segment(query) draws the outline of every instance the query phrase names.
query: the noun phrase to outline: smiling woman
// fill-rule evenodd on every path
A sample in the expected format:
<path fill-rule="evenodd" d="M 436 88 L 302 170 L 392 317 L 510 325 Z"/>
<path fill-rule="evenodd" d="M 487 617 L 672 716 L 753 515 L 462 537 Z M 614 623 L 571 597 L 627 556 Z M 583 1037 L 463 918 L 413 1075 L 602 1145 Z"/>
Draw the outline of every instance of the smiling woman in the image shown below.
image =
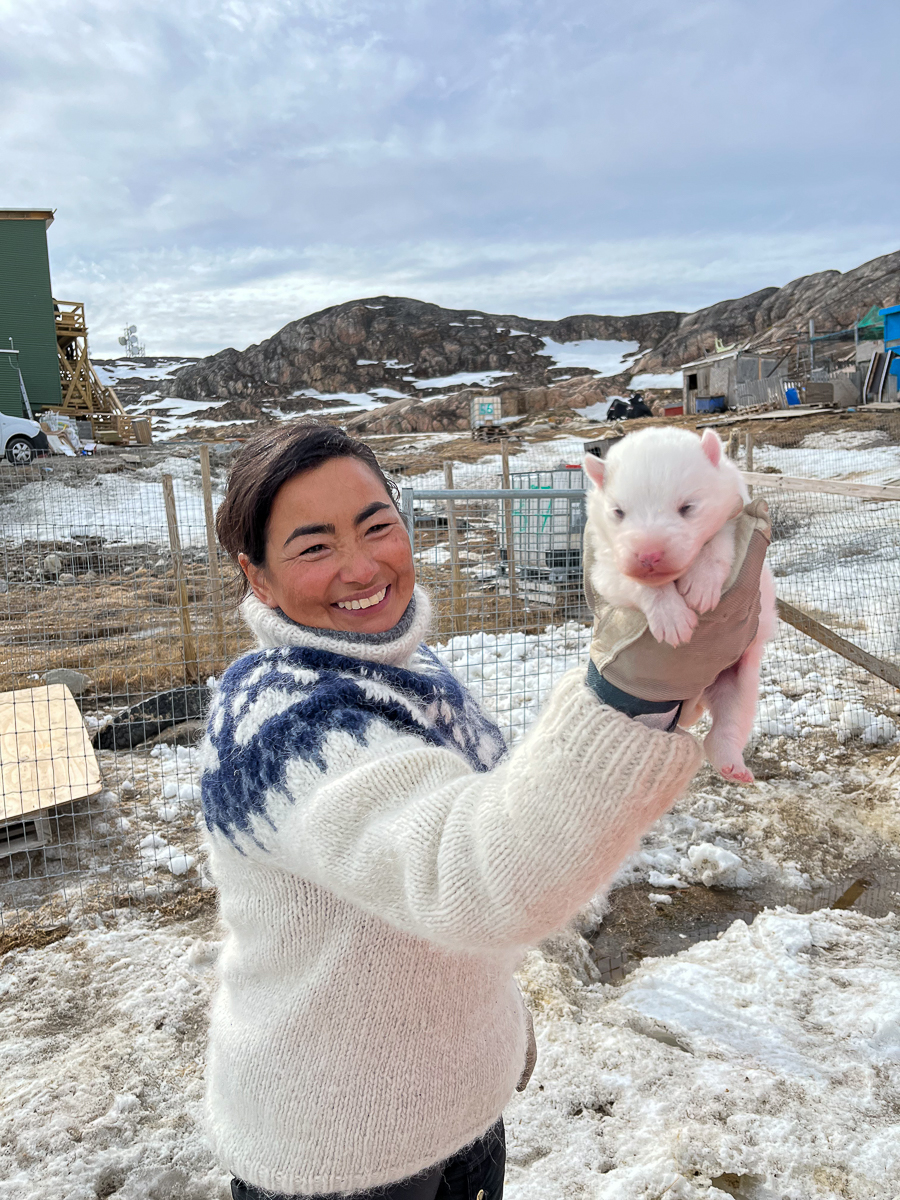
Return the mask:
<path fill-rule="evenodd" d="M 426 645 L 430 602 L 415 582 L 410 542 L 391 488 L 370 449 L 333 427 L 299 423 L 257 436 L 235 461 L 217 523 L 220 539 L 248 581 L 241 610 L 259 645 L 227 668 L 214 692 L 203 750 L 202 803 L 225 937 L 211 1017 L 207 1085 L 209 1131 L 221 1164 L 232 1172 L 234 1200 L 353 1196 L 360 1200 L 501 1200 L 505 1157 L 502 1109 L 535 1064 L 529 1020 L 513 977 L 523 949 L 558 928 L 611 879 L 641 834 L 675 799 L 698 764 L 699 752 L 689 735 L 649 729 L 600 702 L 578 667 L 562 679 L 524 741 L 509 754 L 498 730 Z"/>
<path fill-rule="evenodd" d="M 315 628 L 377 633 L 394 628 L 411 602 L 415 581 L 410 541 L 396 504 L 395 489 L 382 472 L 371 450 L 333 427 L 313 424 L 287 427 L 254 440 L 245 449 L 231 474 L 227 496 L 217 516 L 217 531 L 222 544 L 240 566 L 249 589 L 263 604 L 299 624 Z"/>
<path fill-rule="evenodd" d="M 396 625 L 413 596 L 414 572 L 410 541 L 399 513 L 384 484 L 366 463 L 355 457 L 333 458 L 282 485 L 274 499 L 267 525 L 265 564 L 253 564 L 244 552 L 237 557 L 256 597 L 298 623 L 315 627 L 380 633 Z"/>

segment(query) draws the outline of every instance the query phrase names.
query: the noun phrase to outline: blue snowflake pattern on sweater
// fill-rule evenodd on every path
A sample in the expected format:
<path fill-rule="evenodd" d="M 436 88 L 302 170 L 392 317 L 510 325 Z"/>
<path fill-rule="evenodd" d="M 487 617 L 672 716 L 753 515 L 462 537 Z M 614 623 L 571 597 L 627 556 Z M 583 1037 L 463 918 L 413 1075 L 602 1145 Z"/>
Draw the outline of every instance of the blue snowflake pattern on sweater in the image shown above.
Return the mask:
<path fill-rule="evenodd" d="M 283 790 L 288 765 L 299 758 L 327 773 L 325 740 L 329 734 L 340 731 L 365 745 L 373 722 L 381 722 L 404 734 L 413 734 L 432 746 L 448 748 L 462 755 L 476 772 L 491 770 L 508 751 L 499 729 L 484 714 L 468 692 L 432 652 L 422 644 L 408 668 L 383 665 L 307 647 L 283 647 L 252 652 L 235 661 L 221 677 L 209 715 L 208 734 L 214 755 L 201 780 L 203 811 L 208 828 L 220 830 L 233 841 L 236 831 L 246 832 L 254 815 L 269 821 L 264 802 L 269 789 Z"/>

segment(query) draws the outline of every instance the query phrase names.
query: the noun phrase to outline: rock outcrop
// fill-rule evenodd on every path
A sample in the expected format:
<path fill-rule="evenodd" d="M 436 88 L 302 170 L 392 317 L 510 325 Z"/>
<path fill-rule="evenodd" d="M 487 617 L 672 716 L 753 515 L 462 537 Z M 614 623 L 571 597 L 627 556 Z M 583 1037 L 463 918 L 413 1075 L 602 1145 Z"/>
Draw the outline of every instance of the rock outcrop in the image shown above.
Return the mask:
<path fill-rule="evenodd" d="M 425 387 L 415 385 L 464 373 L 504 372 L 503 377 L 547 385 L 560 376 L 577 374 L 579 369 L 554 368 L 552 359 L 542 354 L 544 337 L 561 343 L 584 339 L 636 342 L 646 351 L 677 328 L 681 315 L 673 312 L 621 317 L 582 315 L 546 321 L 467 310 L 449 310 L 415 300 L 382 296 L 335 306 L 288 324 L 271 338 L 242 352 L 230 348 L 183 369 L 161 389 L 164 395 L 194 400 L 214 399 L 295 400 L 297 411 L 314 407 L 315 393 L 381 393 L 387 398 L 440 392 L 440 385 Z"/>
<path fill-rule="evenodd" d="M 417 397 L 410 397 L 371 411 L 353 416 L 344 423 L 347 431 L 356 434 L 390 434 L 420 432 L 464 431 L 470 427 L 470 407 L 471 391 L 465 390 L 448 397 L 443 397 L 427 402 Z"/>
<path fill-rule="evenodd" d="M 394 434 L 415 432 L 467 431 L 470 427 L 471 400 L 484 392 L 465 389 L 450 396 L 443 396 L 430 400 L 410 397 L 371 411 L 352 416 L 343 423 L 349 432 L 356 434 Z M 588 408 L 627 387 L 627 376 L 597 378 L 580 376 L 551 386 L 518 386 L 510 389 L 499 386 L 495 390 L 506 400 L 511 391 L 515 394 L 512 409 L 524 415 L 531 416 L 558 408 Z"/>
<path fill-rule="evenodd" d="M 635 373 L 675 371 L 681 364 L 713 352 L 716 337 L 727 344 L 750 341 L 750 347 L 775 343 L 807 329 L 809 320 L 814 319 L 817 333 L 833 332 L 848 328 L 874 305 L 885 307 L 900 303 L 900 255 L 899 251 L 875 259 L 845 273 L 829 270 L 799 278 L 780 288 L 767 288 L 740 299 L 724 301 L 683 317 L 676 328 L 668 333 L 634 364 Z"/>

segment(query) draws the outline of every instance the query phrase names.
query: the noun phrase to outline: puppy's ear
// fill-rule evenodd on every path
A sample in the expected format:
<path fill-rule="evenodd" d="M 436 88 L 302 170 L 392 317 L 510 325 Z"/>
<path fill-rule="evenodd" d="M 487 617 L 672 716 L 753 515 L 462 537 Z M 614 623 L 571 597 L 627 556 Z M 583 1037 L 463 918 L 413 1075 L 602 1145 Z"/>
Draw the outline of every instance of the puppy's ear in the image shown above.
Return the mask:
<path fill-rule="evenodd" d="M 588 476 L 600 490 L 602 489 L 604 481 L 606 470 L 604 462 L 594 454 L 588 453 L 584 459 L 584 469 Z"/>
<path fill-rule="evenodd" d="M 701 446 L 707 458 L 714 467 L 718 466 L 722 458 L 723 446 L 715 430 L 709 428 L 703 431 L 701 438 Z"/>

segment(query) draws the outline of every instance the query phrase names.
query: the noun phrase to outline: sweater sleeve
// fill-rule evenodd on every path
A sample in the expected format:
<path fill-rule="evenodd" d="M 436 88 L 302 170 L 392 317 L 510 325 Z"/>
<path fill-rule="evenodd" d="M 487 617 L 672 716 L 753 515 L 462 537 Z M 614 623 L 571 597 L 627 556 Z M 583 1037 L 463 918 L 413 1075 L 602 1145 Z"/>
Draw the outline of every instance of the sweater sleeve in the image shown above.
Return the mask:
<path fill-rule="evenodd" d="M 474 773 L 460 755 L 390 731 L 371 735 L 365 748 L 353 741 L 329 748 L 329 772 L 312 781 L 307 764 L 289 765 L 285 779 L 288 795 L 278 818 L 259 828 L 248 853 L 319 884 L 410 933 L 458 950 L 531 944 L 564 924 L 586 901 L 609 883 L 640 837 L 679 796 L 700 764 L 701 750 L 689 733 L 652 731 L 602 704 L 584 684 L 584 668 L 577 668 L 562 678 L 534 726 L 506 760 L 487 774 Z"/>

